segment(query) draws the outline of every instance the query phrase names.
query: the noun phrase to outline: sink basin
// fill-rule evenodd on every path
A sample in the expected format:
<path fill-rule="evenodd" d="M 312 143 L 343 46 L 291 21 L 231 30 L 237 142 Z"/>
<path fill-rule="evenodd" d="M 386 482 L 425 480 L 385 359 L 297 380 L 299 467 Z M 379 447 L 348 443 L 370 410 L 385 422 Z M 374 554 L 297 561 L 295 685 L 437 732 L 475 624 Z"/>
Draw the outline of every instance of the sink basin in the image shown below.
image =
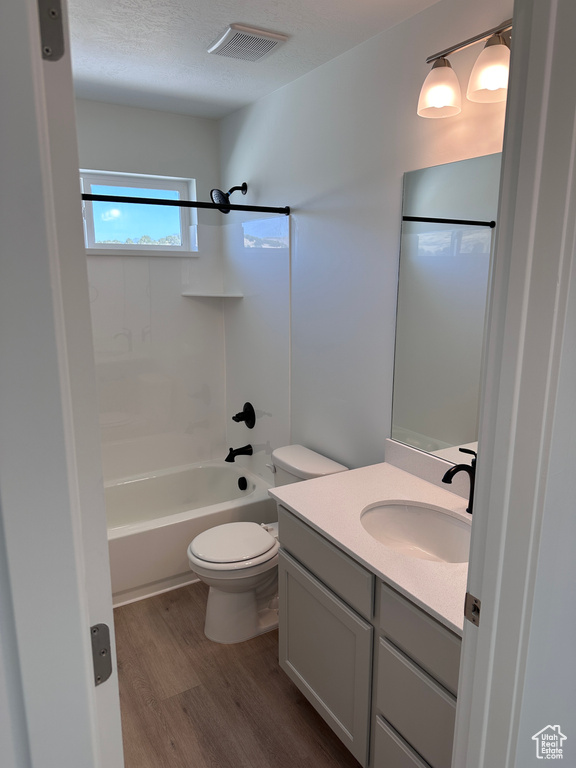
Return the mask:
<path fill-rule="evenodd" d="M 470 525 L 452 516 L 447 510 L 413 502 L 403 501 L 399 502 L 382 502 L 368 506 L 361 512 L 361 524 L 372 537 L 386 546 L 402 554 L 415 558 L 442 562 L 457 563 L 467 562 L 469 557 L 470 535 Z"/>

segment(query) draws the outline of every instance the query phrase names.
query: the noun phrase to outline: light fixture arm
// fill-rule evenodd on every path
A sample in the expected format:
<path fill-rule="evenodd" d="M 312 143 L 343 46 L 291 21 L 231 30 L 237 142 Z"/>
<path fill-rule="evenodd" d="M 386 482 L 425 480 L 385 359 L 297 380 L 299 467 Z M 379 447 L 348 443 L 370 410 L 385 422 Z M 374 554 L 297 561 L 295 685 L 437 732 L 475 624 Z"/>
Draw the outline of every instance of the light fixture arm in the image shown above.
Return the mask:
<path fill-rule="evenodd" d="M 487 48 L 496 45 L 504 45 L 510 47 L 507 40 L 504 37 L 502 33 L 495 33 L 490 37 L 488 38 L 485 44 L 485 48 Z"/>
<path fill-rule="evenodd" d="M 480 41 L 491 37 L 496 34 L 504 32 L 512 28 L 512 19 L 509 19 L 498 26 L 477 35 L 462 42 L 430 56 L 426 59 L 426 63 L 431 63 L 438 59 L 443 58 L 453 53 L 464 49 Z"/>

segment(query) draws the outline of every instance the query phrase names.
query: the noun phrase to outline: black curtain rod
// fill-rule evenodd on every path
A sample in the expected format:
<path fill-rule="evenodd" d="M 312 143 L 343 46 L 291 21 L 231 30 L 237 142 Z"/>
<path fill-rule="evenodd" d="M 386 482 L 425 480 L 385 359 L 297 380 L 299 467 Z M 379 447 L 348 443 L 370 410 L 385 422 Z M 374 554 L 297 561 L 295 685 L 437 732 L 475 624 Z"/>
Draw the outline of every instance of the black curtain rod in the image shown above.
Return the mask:
<path fill-rule="evenodd" d="M 215 210 L 228 210 L 274 213 L 290 215 L 290 207 L 273 207 L 227 204 L 219 204 L 195 201 L 158 199 L 152 198 L 103 195 L 82 194 L 82 200 L 88 201 L 103 202 L 131 203 L 149 205 L 159 205 L 190 208 L 201 208 Z"/>
<path fill-rule="evenodd" d="M 403 216 L 403 221 L 414 222 L 435 223 L 456 224 L 474 226 L 484 226 L 492 228 L 496 227 L 496 221 L 490 221 L 462 220 L 458 219 L 436 218 L 425 217 Z"/>

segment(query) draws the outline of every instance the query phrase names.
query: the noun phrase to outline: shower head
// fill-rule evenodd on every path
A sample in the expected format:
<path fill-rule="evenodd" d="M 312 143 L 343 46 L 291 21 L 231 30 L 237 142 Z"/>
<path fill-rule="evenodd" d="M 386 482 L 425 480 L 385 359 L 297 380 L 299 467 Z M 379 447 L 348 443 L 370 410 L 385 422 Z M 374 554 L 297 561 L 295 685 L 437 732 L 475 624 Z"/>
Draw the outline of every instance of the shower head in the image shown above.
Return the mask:
<path fill-rule="evenodd" d="M 228 195 L 224 192 L 218 189 L 212 189 L 210 194 L 212 199 L 213 203 L 217 205 L 221 205 L 228 204 Z M 225 213 L 228 213 L 228 210 L 226 210 Z"/>
<path fill-rule="evenodd" d="M 241 191 L 244 196 L 247 192 L 248 186 L 245 182 L 241 185 L 232 187 L 227 193 L 217 189 L 212 189 L 210 195 L 214 204 L 219 205 L 229 205 L 229 198 L 232 193 L 236 191 Z M 225 214 L 230 213 L 229 209 L 219 208 L 220 211 Z"/>

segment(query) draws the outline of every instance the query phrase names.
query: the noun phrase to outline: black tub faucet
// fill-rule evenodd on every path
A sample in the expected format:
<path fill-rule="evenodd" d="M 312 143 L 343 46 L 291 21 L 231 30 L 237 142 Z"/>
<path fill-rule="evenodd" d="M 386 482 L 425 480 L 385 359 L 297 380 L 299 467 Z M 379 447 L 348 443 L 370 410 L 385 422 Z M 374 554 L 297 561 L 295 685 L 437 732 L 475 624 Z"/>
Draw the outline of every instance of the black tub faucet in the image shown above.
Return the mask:
<path fill-rule="evenodd" d="M 452 467 L 445 473 L 442 479 L 443 483 L 451 484 L 454 476 L 461 471 L 464 471 L 468 473 L 470 480 L 470 487 L 469 504 L 466 511 L 472 515 L 473 509 L 473 505 L 475 482 L 476 463 L 477 455 L 475 451 L 468 449 L 460 448 L 459 451 L 473 456 L 470 464 L 459 464 Z"/>
<path fill-rule="evenodd" d="M 249 444 L 244 446 L 237 449 L 230 448 L 228 456 L 225 459 L 225 461 L 230 463 L 235 461 L 236 456 L 243 455 L 253 455 L 253 447 Z"/>

